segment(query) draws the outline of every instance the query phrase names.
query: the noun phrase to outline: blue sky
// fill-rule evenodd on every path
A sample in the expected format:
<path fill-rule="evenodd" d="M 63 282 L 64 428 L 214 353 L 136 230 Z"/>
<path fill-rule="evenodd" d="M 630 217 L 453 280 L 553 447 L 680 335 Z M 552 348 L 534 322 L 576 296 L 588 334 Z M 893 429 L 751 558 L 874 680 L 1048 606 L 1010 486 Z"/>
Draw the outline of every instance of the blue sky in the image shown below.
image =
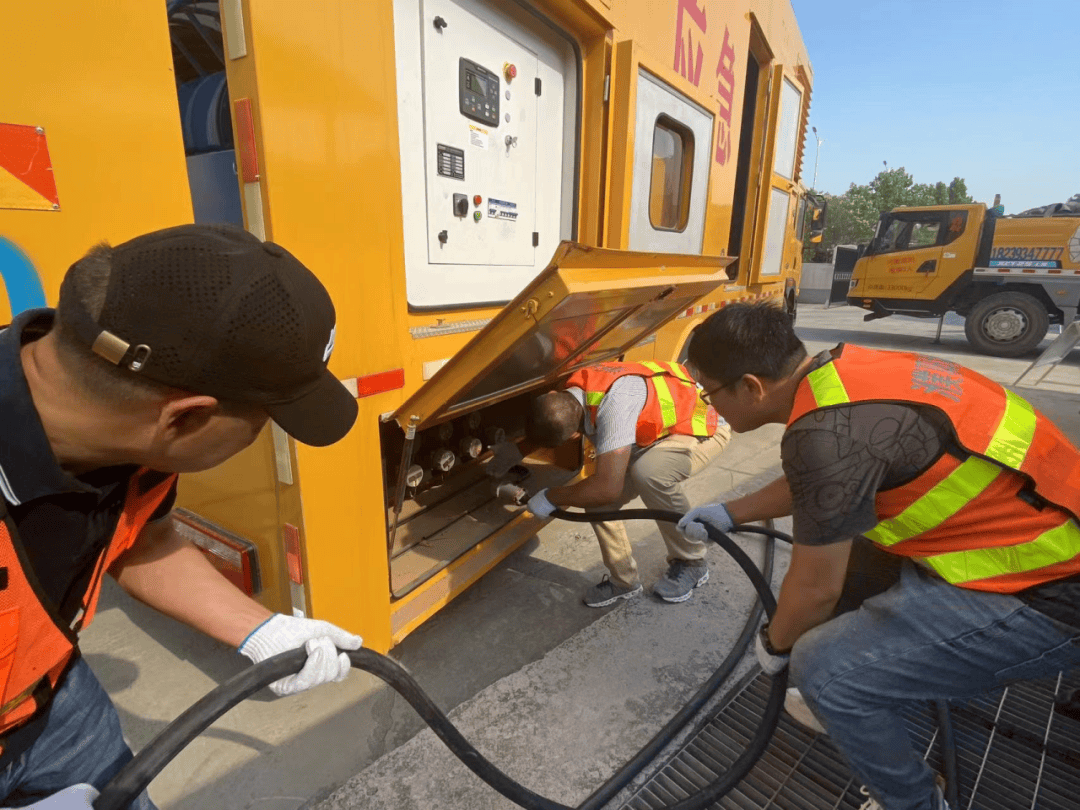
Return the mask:
<path fill-rule="evenodd" d="M 1080 0 L 807 0 L 791 0 L 815 72 L 810 122 L 821 140 L 816 187 L 833 194 L 843 193 L 851 183 L 866 184 L 885 166 L 906 168 L 916 182 L 931 183 L 963 177 L 974 200 L 990 203 L 998 192 L 1007 213 L 1064 200 L 1080 191 Z M 807 138 L 804 165 L 807 185 L 812 183 L 816 145 L 812 131 Z"/>

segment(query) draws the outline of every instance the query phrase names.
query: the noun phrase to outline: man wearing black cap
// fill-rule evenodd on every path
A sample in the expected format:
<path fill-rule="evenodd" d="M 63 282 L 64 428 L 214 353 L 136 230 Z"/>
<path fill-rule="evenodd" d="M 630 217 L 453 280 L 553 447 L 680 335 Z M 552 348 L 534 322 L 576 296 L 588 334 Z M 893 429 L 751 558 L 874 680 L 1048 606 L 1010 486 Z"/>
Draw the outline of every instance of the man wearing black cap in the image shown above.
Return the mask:
<path fill-rule="evenodd" d="M 174 531 L 168 516 L 175 498 L 177 473 L 209 469 L 250 445 L 270 418 L 300 442 L 323 447 L 345 436 L 357 416 L 356 400 L 326 368 L 336 335 L 334 307 L 319 280 L 285 249 L 233 227 L 186 225 L 151 233 L 115 247 L 97 246 L 70 268 L 62 284 L 58 309 L 23 312 L 0 335 L 0 726 L 0 805 L 55 810 L 90 807 L 98 792 L 131 756 L 111 702 L 78 652 L 77 633 L 91 621 L 106 570 L 135 598 L 237 649 L 254 662 L 305 645 L 309 657 L 303 670 L 270 686 L 283 696 L 346 677 L 350 664 L 340 649 L 358 649 L 362 639 L 326 622 L 271 613 L 225 580 L 196 549 Z M 145 793 L 132 807 L 153 808 Z"/>

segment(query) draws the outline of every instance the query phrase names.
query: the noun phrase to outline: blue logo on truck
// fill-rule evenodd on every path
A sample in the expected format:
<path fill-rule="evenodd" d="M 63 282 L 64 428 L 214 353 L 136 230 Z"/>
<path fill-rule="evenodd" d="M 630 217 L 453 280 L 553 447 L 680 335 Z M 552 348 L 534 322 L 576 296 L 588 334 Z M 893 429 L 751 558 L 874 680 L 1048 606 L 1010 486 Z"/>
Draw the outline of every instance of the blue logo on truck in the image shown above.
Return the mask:
<path fill-rule="evenodd" d="M 13 317 L 23 311 L 46 306 L 45 293 L 39 276 L 33 264 L 23 251 L 7 239 L 0 237 L 0 277 L 2 277 Z"/>

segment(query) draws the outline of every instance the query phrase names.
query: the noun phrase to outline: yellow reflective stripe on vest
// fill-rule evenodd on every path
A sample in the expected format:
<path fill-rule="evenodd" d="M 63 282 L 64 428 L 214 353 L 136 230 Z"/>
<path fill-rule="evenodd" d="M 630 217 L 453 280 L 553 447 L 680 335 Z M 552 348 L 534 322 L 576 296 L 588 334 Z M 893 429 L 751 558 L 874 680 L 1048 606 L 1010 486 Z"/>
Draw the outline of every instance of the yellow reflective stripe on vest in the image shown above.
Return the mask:
<path fill-rule="evenodd" d="M 696 386 L 696 382 L 686 374 L 680 366 L 676 364 L 667 364 L 669 367 L 669 373 L 688 384 Z"/>
<path fill-rule="evenodd" d="M 818 407 L 823 407 L 851 402 L 847 392 L 833 363 L 828 363 L 807 375 L 807 379 L 810 385 Z"/>
<path fill-rule="evenodd" d="M 591 407 L 598 407 L 604 398 L 605 392 L 587 391 L 585 395 L 586 404 Z"/>
<path fill-rule="evenodd" d="M 979 457 L 971 456 L 944 479 L 899 514 L 882 521 L 864 535 L 883 546 L 890 546 L 931 530 L 951 517 L 983 491 L 1003 471 L 1000 466 Z"/>
<path fill-rule="evenodd" d="M 708 435 L 708 406 L 699 395 L 696 402 L 692 420 L 692 430 L 694 435 L 701 437 Z"/>
<path fill-rule="evenodd" d="M 1033 408 L 1027 401 L 1010 391 L 1006 391 L 1006 404 L 1003 416 L 984 454 L 1012 469 L 1020 469 L 1033 440 L 1036 424 L 1036 416 Z"/>
<path fill-rule="evenodd" d="M 672 373 L 671 370 L 664 365 L 653 361 L 643 361 L 639 364 L 656 374 Z"/>
<path fill-rule="evenodd" d="M 925 558 L 926 562 L 938 572 L 945 580 L 953 584 L 961 584 L 1009 574 L 1029 572 L 1068 561 L 1080 554 L 1080 528 L 1070 519 L 1063 524 L 1042 534 L 1031 541 L 1017 545 L 946 553 Z"/>
<path fill-rule="evenodd" d="M 675 402 L 669 386 L 663 376 L 658 376 L 649 378 L 655 388 L 662 414 L 663 426 L 661 435 L 666 434 L 677 421 L 677 416 Z"/>

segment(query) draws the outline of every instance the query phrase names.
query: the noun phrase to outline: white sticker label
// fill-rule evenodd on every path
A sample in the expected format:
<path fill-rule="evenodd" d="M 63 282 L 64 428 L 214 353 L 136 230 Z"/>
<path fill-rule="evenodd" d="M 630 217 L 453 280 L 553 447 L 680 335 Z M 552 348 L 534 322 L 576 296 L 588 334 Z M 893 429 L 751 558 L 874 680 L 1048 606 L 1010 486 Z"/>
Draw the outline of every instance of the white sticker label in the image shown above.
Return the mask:
<path fill-rule="evenodd" d="M 500 219 L 506 221 L 516 221 L 518 216 L 517 203 L 488 198 L 488 217 L 494 219 Z"/>
<path fill-rule="evenodd" d="M 489 144 L 489 135 L 488 131 L 474 125 L 470 125 L 470 145 L 476 147 L 487 150 Z"/>

